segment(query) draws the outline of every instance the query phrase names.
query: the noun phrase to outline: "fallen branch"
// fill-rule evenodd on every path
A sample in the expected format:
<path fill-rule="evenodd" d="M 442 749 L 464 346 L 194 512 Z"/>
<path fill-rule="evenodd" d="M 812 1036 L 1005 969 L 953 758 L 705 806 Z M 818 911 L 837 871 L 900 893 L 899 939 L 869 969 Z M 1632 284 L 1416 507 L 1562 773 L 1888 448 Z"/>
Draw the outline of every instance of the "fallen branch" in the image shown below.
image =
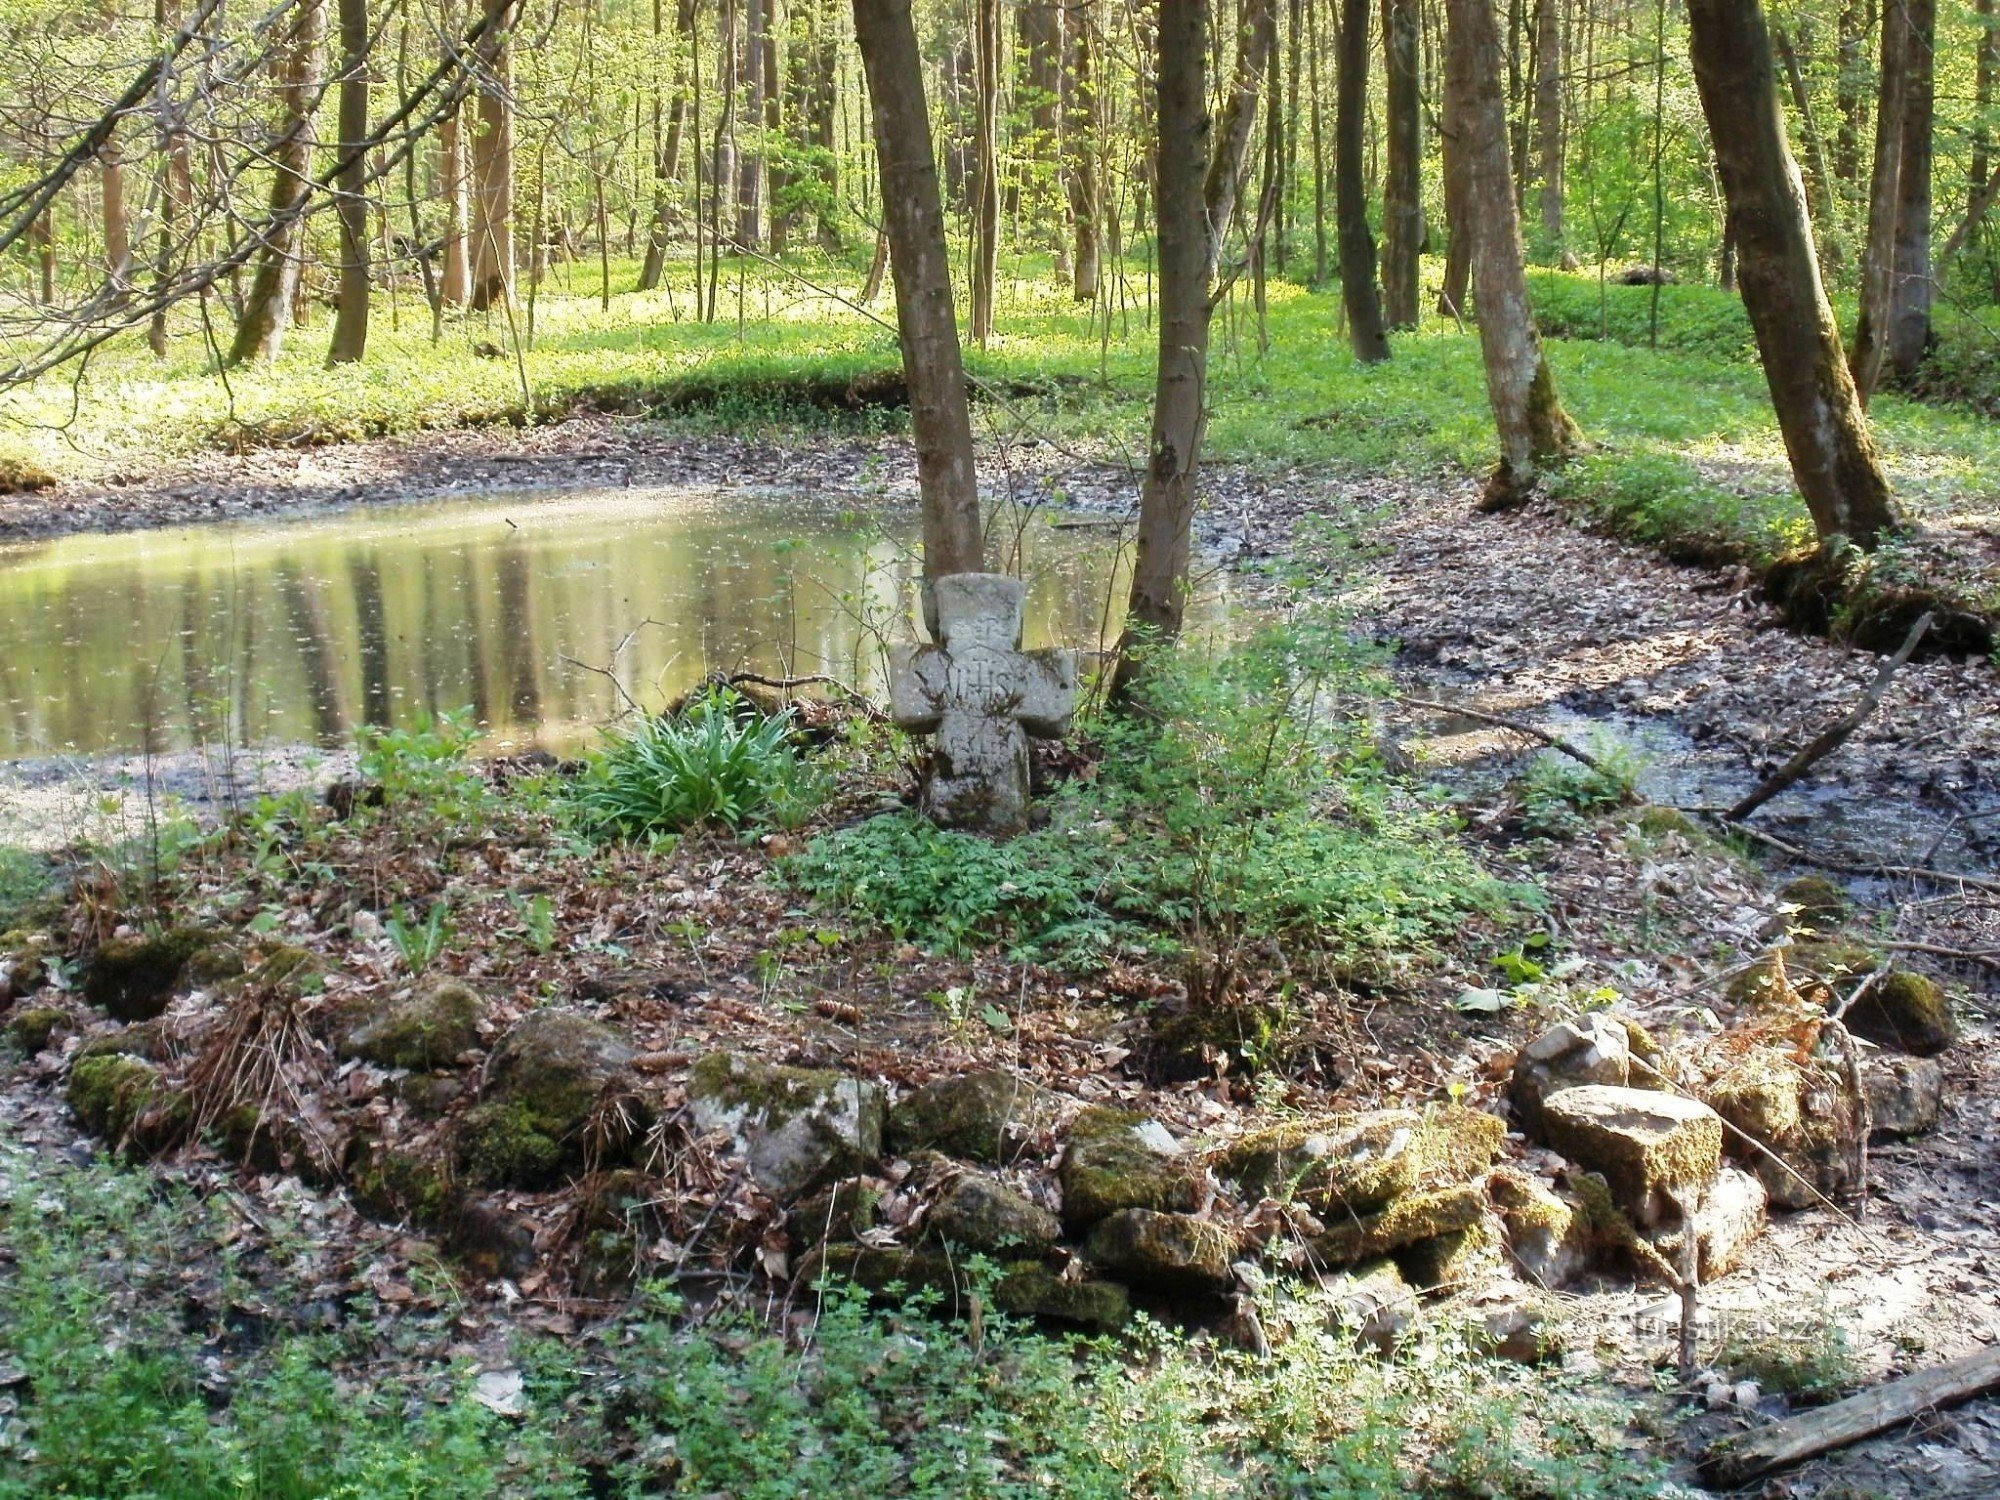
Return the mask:
<path fill-rule="evenodd" d="M 1734 1488 L 1764 1475 L 1876 1435 L 1927 1412 L 1977 1397 L 2000 1387 L 2000 1345 L 1897 1380 L 1832 1405 L 1795 1416 L 1750 1433 L 1728 1437 L 1710 1445 L 1698 1463 L 1704 1482 Z"/>
<path fill-rule="evenodd" d="M 1916 621 L 1896 653 L 1882 666 L 1868 690 L 1850 713 L 1821 733 L 1790 758 L 1787 762 L 1723 815 L 1726 821 L 1738 822 L 1802 778 L 1812 766 L 1838 748 L 1875 712 L 1896 673 L 1911 657 L 1934 621 L 1934 614 L 1927 612 Z"/>
<path fill-rule="evenodd" d="M 1958 962 L 1977 964 L 2000 971 L 2000 949 L 1966 949 L 1921 942 L 1893 942 L 1883 945 L 1888 951 L 1916 953 Z"/>
<path fill-rule="evenodd" d="M 1535 740 L 1577 761 L 1598 774 L 1615 779 L 1622 779 L 1595 757 L 1568 741 L 1538 726 L 1462 705 L 1439 702 L 1396 694 L 1396 701 L 1415 708 L 1456 715 L 1516 733 Z"/>
<path fill-rule="evenodd" d="M 1767 844 L 1799 862 L 1842 873 L 1888 878 L 1903 878 L 1925 881 L 1944 886 L 1958 886 L 2000 895 L 2000 881 L 1968 874 L 1906 865 L 1871 864 L 1813 852 L 1749 824 L 1729 822 L 1723 813 L 1713 807 L 1680 807 L 1678 811 L 1715 818 L 1723 823 L 1726 832 L 1746 835 Z"/>
<path fill-rule="evenodd" d="M 739 671 L 726 676 L 725 683 L 732 687 L 746 684 L 764 687 L 777 691 L 788 692 L 803 686 L 820 685 L 833 688 L 876 720 L 886 719 L 886 714 L 873 699 L 839 679 L 826 674 L 812 674 L 775 678 L 748 671 Z"/>

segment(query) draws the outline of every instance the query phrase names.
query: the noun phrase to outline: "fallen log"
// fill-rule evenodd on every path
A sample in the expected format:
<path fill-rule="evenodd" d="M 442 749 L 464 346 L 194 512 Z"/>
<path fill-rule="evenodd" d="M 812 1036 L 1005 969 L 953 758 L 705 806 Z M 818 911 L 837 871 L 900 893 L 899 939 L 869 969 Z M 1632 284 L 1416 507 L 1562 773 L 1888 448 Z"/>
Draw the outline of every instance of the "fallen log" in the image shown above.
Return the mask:
<path fill-rule="evenodd" d="M 1698 1463 L 1705 1482 L 1733 1488 L 1772 1472 L 1877 1435 L 1926 1412 L 1963 1402 L 2000 1388 L 2000 1344 L 1974 1354 L 1899 1379 L 1847 1399 L 1744 1434 L 1729 1436 L 1708 1446 Z"/>

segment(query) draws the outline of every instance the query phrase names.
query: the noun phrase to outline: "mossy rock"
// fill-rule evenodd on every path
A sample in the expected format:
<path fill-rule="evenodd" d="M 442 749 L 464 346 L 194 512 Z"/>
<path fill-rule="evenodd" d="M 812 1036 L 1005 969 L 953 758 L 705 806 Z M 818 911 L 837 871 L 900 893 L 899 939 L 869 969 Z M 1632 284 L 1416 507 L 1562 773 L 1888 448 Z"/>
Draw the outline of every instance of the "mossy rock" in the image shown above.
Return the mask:
<path fill-rule="evenodd" d="M 977 1162 L 998 1165 L 1010 1164 L 1026 1141 L 1054 1124 L 1054 1097 L 1034 1084 L 1005 1071 L 991 1070 L 935 1081 L 904 1098 L 888 1111 L 883 1136 L 884 1148 L 897 1156 L 928 1149 Z"/>
<path fill-rule="evenodd" d="M 1236 1004 L 1192 1005 L 1155 1023 L 1146 1042 L 1143 1059 L 1148 1076 L 1162 1083 L 1194 1081 L 1214 1076 L 1220 1059 L 1230 1074 L 1247 1076 L 1294 1061 L 1303 1044 L 1296 1014 L 1276 1004 Z"/>
<path fill-rule="evenodd" d="M 881 1193 L 864 1179 L 857 1177 L 835 1183 L 809 1196 L 796 1205 L 787 1216 L 787 1230 L 794 1247 L 807 1248 L 825 1242 L 857 1239 L 877 1224 Z"/>
<path fill-rule="evenodd" d="M 1320 1284 L 1327 1298 L 1327 1324 L 1329 1331 L 1351 1336 L 1355 1343 L 1385 1354 L 1392 1352 L 1410 1323 L 1419 1305 L 1420 1293 L 1408 1283 L 1394 1260 L 1384 1256 L 1320 1278 Z"/>
<path fill-rule="evenodd" d="M 32 1057 L 44 1050 L 58 1032 L 73 1028 L 74 1020 L 69 1013 L 58 1008 L 36 1006 L 17 1009 L 8 1017 L 5 1033 L 7 1041 L 12 1048 L 26 1056 Z"/>
<path fill-rule="evenodd" d="M 1800 1002 L 1793 985 L 1787 962 L 1781 950 L 1764 955 L 1730 978 L 1722 990 L 1723 998 L 1734 1008 L 1753 1011 L 1793 1008 Z"/>
<path fill-rule="evenodd" d="M 594 1180 L 578 1206 L 575 1233 L 580 1246 L 576 1268 L 576 1289 L 584 1297 L 607 1299 L 625 1296 L 635 1285 L 649 1237 L 651 1187 L 647 1178 L 635 1171 L 625 1170 L 606 1174 Z"/>
<path fill-rule="evenodd" d="M 1197 1295 L 1218 1292 L 1228 1285 L 1238 1246 L 1237 1236 L 1220 1224 L 1184 1213 L 1164 1213 L 1136 1207 L 1118 1212 L 1101 1221 L 1090 1234 L 1084 1252 L 1092 1264 L 1135 1286 L 1164 1293 Z"/>
<path fill-rule="evenodd" d="M 1218 1175 L 1234 1183 L 1247 1200 L 1271 1197 L 1302 1202 L 1319 1214 L 1368 1214 L 1407 1193 L 1462 1184 L 1482 1174 L 1498 1156 L 1506 1129 L 1497 1117 L 1453 1104 L 1426 1111 L 1394 1110 L 1289 1122 L 1254 1133 L 1219 1150 L 1216 1158 Z"/>
<path fill-rule="evenodd" d="M 1046 1320 L 1107 1332 L 1119 1331 L 1130 1319 L 1130 1297 L 1124 1285 L 1103 1279 L 1068 1280 L 1035 1262 L 1009 1263 L 992 1291 L 996 1308 L 1013 1316 Z"/>
<path fill-rule="evenodd" d="M 1448 1232 L 1397 1250 L 1393 1257 L 1408 1283 L 1428 1291 L 1440 1291 L 1465 1287 L 1498 1273 L 1506 1263 L 1505 1243 L 1489 1215 L 1464 1228 Z"/>
<path fill-rule="evenodd" d="M 1723 1122 L 1709 1106 L 1672 1094 L 1602 1085 L 1588 1085 L 1552 1094 L 1543 1105 L 1543 1134 L 1549 1145 L 1580 1165 L 1605 1176 L 1619 1205 L 1644 1228 L 1678 1215 L 1687 1201 L 1714 1179 L 1721 1165 Z"/>
<path fill-rule="evenodd" d="M 886 1110 L 881 1089 L 873 1083 L 838 1072 L 777 1066 L 737 1054 L 718 1051 L 701 1058 L 690 1071 L 687 1086 L 690 1113 L 697 1132 L 725 1134 L 760 1188 L 782 1204 L 828 1182 L 866 1170 L 880 1159 Z"/>
<path fill-rule="evenodd" d="M 1308 1242 L 1316 1262 L 1333 1267 L 1378 1258 L 1417 1243 L 1471 1228 L 1483 1218 L 1488 1208 L 1484 1191 L 1478 1185 L 1466 1185 L 1434 1192 L 1413 1194 L 1398 1200 L 1379 1213 L 1334 1224 Z"/>
<path fill-rule="evenodd" d="M 360 1058 L 389 1068 L 428 1069 L 451 1065 L 460 1054 L 477 1046 L 484 1002 L 475 990 L 463 981 L 450 979 L 424 987 L 392 1003 L 351 1027 L 340 1040 L 338 1051 L 345 1056 Z"/>
<path fill-rule="evenodd" d="M 1841 1056 L 1821 1049 L 1803 1062 L 1793 1048 L 1767 1044 L 1742 1051 L 1704 1092 L 1709 1102 L 1734 1131 L 1729 1140 L 1730 1153 L 1761 1181 L 1773 1205 L 1788 1209 L 1806 1208 L 1823 1197 L 1838 1198 L 1857 1189 L 1865 1115 L 1862 1099 L 1856 1097 Z M 1745 1137 L 1767 1149 L 1759 1150 L 1745 1141 Z"/>
<path fill-rule="evenodd" d="M 33 994 L 46 982 L 48 946 L 40 937 L 24 934 L 10 933 L 0 938 L 0 1008 Z"/>
<path fill-rule="evenodd" d="M 252 1170 L 265 1173 L 290 1173 L 313 1185 L 331 1185 L 336 1180 L 323 1150 L 316 1149 L 297 1119 L 262 1109 L 253 1104 L 242 1104 L 223 1114 L 213 1127 L 214 1140 L 225 1155 Z"/>
<path fill-rule="evenodd" d="M 612 1029 L 573 1012 L 551 1010 L 532 1013 L 501 1041 L 490 1056 L 482 1101 L 459 1119 L 458 1157 L 470 1182 L 484 1186 L 543 1190 L 590 1166 L 619 1166 L 650 1126 L 650 1116 L 636 1096 L 625 1100 L 615 1119 L 598 1108 L 609 1092 L 628 1084 L 631 1045 Z M 603 1129 L 591 1140 L 590 1125 L 599 1115 Z"/>
<path fill-rule="evenodd" d="M 446 1158 L 364 1140 L 350 1154 L 346 1179 L 355 1204 L 366 1216 L 388 1222 L 405 1221 L 419 1228 L 437 1230 L 451 1221 L 460 1197 Z"/>
<path fill-rule="evenodd" d="M 155 1019 L 165 1011 L 192 958 L 215 942 L 211 934 L 192 927 L 176 927 L 158 935 L 108 939 L 97 948 L 86 964 L 82 988 L 85 999 L 116 1020 L 131 1022 Z"/>
<path fill-rule="evenodd" d="M 1140 1208 L 1163 1212 L 1188 1212 L 1197 1207 L 1202 1196 L 1202 1174 L 1197 1165 L 1181 1157 L 1161 1126 L 1141 1114 L 1095 1105 L 1081 1112 L 1072 1123 L 1059 1171 L 1064 1195 L 1062 1221 L 1070 1234 L 1081 1235 L 1102 1220 L 1125 1209 Z"/>
<path fill-rule="evenodd" d="M 1495 1169 L 1487 1179 L 1488 1197 L 1501 1222 L 1508 1254 L 1515 1266 L 1529 1283 L 1552 1291 L 1562 1288 L 1589 1267 L 1601 1238 L 1590 1211 L 1573 1196 L 1565 1196 L 1519 1169 L 1503 1166 Z"/>
<path fill-rule="evenodd" d="M 1935 1056 L 1957 1043 L 1959 1024 L 1944 989 L 1927 977 L 1907 970 L 1892 970 L 1855 999 L 1842 1016 L 1851 1032 L 1917 1057 Z"/>
<path fill-rule="evenodd" d="M 156 1021 L 139 1023 L 87 1038 L 78 1048 L 72 1063 L 103 1056 L 123 1056 L 158 1062 L 163 1055 L 164 1039 L 162 1023 Z"/>
<path fill-rule="evenodd" d="M 1798 909 L 1789 916 L 1792 925 L 1822 933 L 1830 932 L 1847 919 L 1850 907 L 1846 893 L 1837 883 L 1822 875 L 1804 875 L 1791 880 L 1777 892 L 1780 901 Z"/>
<path fill-rule="evenodd" d="M 152 1151 L 162 1150 L 184 1136 L 193 1123 L 193 1102 L 187 1092 L 169 1087 L 157 1067 L 137 1058 L 113 1055 L 83 1059 L 71 1067 L 66 1096 L 75 1118 L 90 1132 L 113 1145 Z"/>
<path fill-rule="evenodd" d="M 967 1173 L 955 1180 L 925 1218 L 926 1231 L 938 1240 L 977 1252 L 992 1253 L 1007 1250 L 1036 1253 L 1046 1250 L 1060 1237 L 1061 1227 L 1055 1215 L 1003 1183 L 979 1173 Z"/>
<path fill-rule="evenodd" d="M 409 1072 L 395 1082 L 392 1088 L 395 1096 L 409 1106 L 414 1113 L 425 1118 L 439 1118 L 463 1097 L 467 1090 L 467 1082 L 459 1075 L 442 1075 L 430 1072 Z"/>
<path fill-rule="evenodd" d="M 1703 837 L 1703 830 L 1691 817 L 1675 808 L 1648 805 L 1637 812 L 1634 824 L 1642 834 L 1656 839 L 1677 836 L 1693 839 Z"/>
<path fill-rule="evenodd" d="M 1794 987 L 1800 988 L 1811 982 L 1820 982 L 1844 988 L 1853 980 L 1872 974 L 1882 967 L 1884 959 L 1881 953 L 1861 943 L 1836 936 L 1795 941 L 1784 951 Z"/>
<path fill-rule="evenodd" d="M 55 475 L 35 461 L 16 454 L 0 454 L 0 494 L 9 494 L 35 492 L 53 487 L 58 481 Z"/>

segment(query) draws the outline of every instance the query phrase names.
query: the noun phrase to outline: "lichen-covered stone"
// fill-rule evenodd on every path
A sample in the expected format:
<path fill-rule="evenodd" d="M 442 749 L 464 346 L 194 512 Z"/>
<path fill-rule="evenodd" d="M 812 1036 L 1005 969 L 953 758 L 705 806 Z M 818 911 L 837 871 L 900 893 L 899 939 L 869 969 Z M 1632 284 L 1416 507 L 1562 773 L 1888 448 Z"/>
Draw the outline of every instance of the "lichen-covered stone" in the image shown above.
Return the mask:
<path fill-rule="evenodd" d="M 1531 1291 L 1513 1293 L 1494 1300 L 1483 1301 L 1476 1311 L 1479 1339 L 1493 1356 L 1529 1366 L 1544 1363 L 1559 1356 L 1565 1348 L 1560 1319 L 1560 1306 L 1555 1299 Z"/>
<path fill-rule="evenodd" d="M 1215 1171 L 1248 1201 L 1267 1197 L 1300 1201 L 1319 1215 L 1372 1213 L 1405 1193 L 1456 1185 L 1471 1180 L 1492 1165 L 1504 1141 L 1505 1127 L 1497 1117 L 1455 1105 L 1425 1111 L 1395 1110 L 1295 1121 L 1259 1131 L 1217 1150 Z"/>
<path fill-rule="evenodd" d="M 1055 1111 L 1052 1096 L 1034 1084 L 1006 1071 L 991 1070 L 935 1081 L 901 1100 L 888 1112 L 884 1140 L 886 1148 L 897 1156 L 928 1149 L 973 1161 L 997 1165 L 1011 1164 L 1029 1138 L 1052 1125 Z"/>
<path fill-rule="evenodd" d="M 139 1023 L 87 1038 L 76 1050 L 73 1063 L 100 1056 L 130 1056 L 152 1061 L 160 1060 L 164 1040 L 161 1022 Z"/>
<path fill-rule="evenodd" d="M 1410 1286 L 1393 1260 L 1383 1258 L 1321 1277 L 1320 1283 L 1328 1295 L 1328 1329 L 1350 1335 L 1356 1342 L 1385 1354 L 1392 1352 L 1410 1323 L 1419 1303 L 1419 1292 Z"/>
<path fill-rule="evenodd" d="M 695 1127 L 700 1133 L 722 1132 L 746 1163 L 759 1188 L 785 1203 L 835 1178 L 852 1175 L 873 1165 L 881 1157 L 885 1104 L 878 1086 L 838 1072 L 781 1067 L 732 1053 L 717 1052 L 698 1060 L 688 1078 L 688 1102 Z"/>
<path fill-rule="evenodd" d="M 1382 1256 L 1425 1240 L 1472 1228 L 1486 1213 L 1486 1195 L 1480 1186 L 1470 1184 L 1434 1192 L 1413 1194 L 1397 1200 L 1377 1214 L 1335 1222 L 1308 1242 L 1309 1255 L 1320 1265 L 1338 1266 Z"/>
<path fill-rule="evenodd" d="M 1094 1265 L 1135 1286 L 1172 1293 L 1216 1292 L 1228 1284 L 1237 1246 L 1236 1236 L 1219 1224 L 1187 1214 L 1131 1208 L 1106 1217 L 1092 1230 L 1084 1253 Z"/>
<path fill-rule="evenodd" d="M 977 1252 L 997 1252 L 1009 1249 L 1030 1253 L 1043 1251 L 1060 1237 L 1061 1227 L 1055 1215 L 1004 1184 L 982 1174 L 967 1173 L 955 1180 L 928 1214 L 925 1224 L 933 1238 Z"/>
<path fill-rule="evenodd" d="M 477 1046 L 484 1004 L 479 994 L 463 981 L 451 979 L 424 987 L 393 1002 L 349 1029 L 339 1042 L 339 1053 L 391 1068 L 426 1069 L 448 1065 L 462 1053 Z"/>
<path fill-rule="evenodd" d="M 1615 1017 L 1595 1011 L 1561 1023 L 1540 1034 L 1520 1050 L 1510 1080 L 1510 1103 L 1525 1134 L 1540 1137 L 1543 1107 L 1547 1098 L 1561 1090 L 1590 1085 L 1628 1086 L 1632 1081 L 1630 1033 Z"/>
<path fill-rule="evenodd" d="M 583 1169 L 587 1155 L 600 1166 L 617 1166 L 649 1124 L 640 1101 L 632 1097 L 595 1139 L 586 1140 L 587 1129 L 607 1093 L 627 1082 L 633 1048 L 618 1032 L 573 1012 L 549 1010 L 534 1012 L 503 1038 L 490 1055 L 480 1103 L 460 1118 L 459 1155 L 469 1180 L 481 1185 L 539 1190 Z"/>
<path fill-rule="evenodd" d="M 1884 1139 L 1898 1139 L 1925 1133 L 1935 1128 L 1940 1115 L 1944 1080 L 1943 1066 L 1938 1060 L 1888 1055 L 1866 1058 L 1862 1065 L 1862 1080 L 1869 1105 L 1873 1136 Z"/>
<path fill-rule="evenodd" d="M 1619 1206 L 1643 1228 L 1661 1224 L 1683 1211 L 1714 1178 L 1721 1164 L 1722 1120 L 1706 1105 L 1677 1095 L 1603 1085 L 1588 1085 L 1551 1094 L 1543 1103 L 1543 1136 L 1549 1145 L 1587 1169 L 1603 1174 Z"/>
<path fill-rule="evenodd" d="M 1081 1112 L 1072 1123 L 1060 1168 L 1063 1197 L 1062 1220 L 1069 1233 L 1080 1236 L 1109 1215 L 1131 1208 L 1183 1213 L 1198 1207 L 1203 1193 L 1199 1168 L 1181 1156 L 1178 1147 L 1157 1122 L 1135 1113 L 1097 1105 Z"/>
<path fill-rule="evenodd" d="M 1918 1057 L 1933 1056 L 1950 1048 L 1958 1040 L 1959 1026 L 1949 1000 L 1940 986 L 1925 976 L 1907 970 L 1894 970 L 1866 988 L 1842 1015 L 1851 1032 Z"/>
<path fill-rule="evenodd" d="M 142 1060 L 123 1056 L 101 1056 L 80 1061 L 71 1067 L 66 1094 L 73 1114 L 87 1130 L 114 1145 L 129 1145 L 145 1150 L 162 1149 L 185 1134 L 192 1122 L 192 1104 L 186 1092 L 169 1088 L 158 1068 Z"/>
<path fill-rule="evenodd" d="M 197 928 L 177 927 L 157 935 L 108 939 L 91 956 L 85 968 L 82 989 L 85 998 L 114 1019 L 127 1022 L 151 1020 L 164 1013 L 192 957 L 215 942 L 213 936 Z"/>
<path fill-rule="evenodd" d="M 30 1058 L 45 1049 L 57 1033 L 72 1026 L 74 1021 L 68 1012 L 54 1007 L 35 1006 L 18 1008 L 8 1017 L 5 1033 L 9 1046 Z"/>

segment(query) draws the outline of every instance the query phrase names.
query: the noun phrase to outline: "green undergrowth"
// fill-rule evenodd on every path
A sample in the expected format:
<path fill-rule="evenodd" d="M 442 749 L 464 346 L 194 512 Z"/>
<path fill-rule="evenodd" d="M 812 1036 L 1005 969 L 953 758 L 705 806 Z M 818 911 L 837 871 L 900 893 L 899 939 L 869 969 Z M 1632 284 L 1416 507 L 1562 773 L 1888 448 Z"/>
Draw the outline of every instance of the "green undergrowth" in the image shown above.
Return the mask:
<path fill-rule="evenodd" d="M 296 1317 L 329 1253 L 310 1236 L 324 1221 L 265 1204 L 253 1223 L 231 1204 L 120 1169 L 79 1168 L 9 1148 L 0 1160 L 0 1358 L 14 1374 L 0 1418 L 0 1495 L 10 1500 L 406 1500 L 503 1495 L 512 1500 L 581 1500 L 596 1496 L 870 1497 L 1214 1497 L 1476 1495 L 1502 1500 L 1655 1495 L 1661 1470 L 1630 1445 L 1631 1408 L 1559 1374 L 1491 1361 L 1471 1328 L 1448 1309 L 1422 1312 L 1392 1359 L 1365 1352 L 1315 1298 L 1265 1307 L 1274 1353 L 1258 1360 L 1142 1322 L 1129 1340 L 1054 1339 L 990 1311 L 972 1324 L 931 1300 L 872 1305 L 836 1286 L 801 1291 L 806 1318 L 778 1327 L 721 1309 L 693 1319 L 674 1295 L 656 1287 L 621 1317 L 566 1340 L 521 1333 L 506 1354 L 521 1380 L 508 1415 L 480 1404 L 475 1366 L 453 1353 L 463 1306 L 448 1280 L 425 1281 L 418 1303 L 382 1304 L 364 1290 L 311 1332 Z"/>
<path fill-rule="evenodd" d="M 1429 948 L 1474 913 L 1498 917 L 1519 894 L 1484 875 L 1456 838 L 1446 815 L 1382 765 L 1362 705 L 1382 687 L 1373 659 L 1331 624 L 1320 622 L 1272 629 L 1220 652 L 1192 645 L 1153 655 L 1138 714 L 1093 719 L 1082 735 L 1096 752 L 1095 774 L 1069 779 L 1044 800 L 1045 823 L 1006 844 L 934 829 L 913 814 L 892 814 L 821 836 L 781 866 L 788 880 L 830 908 L 947 951 L 996 942 L 1028 955 L 1087 965 L 1119 947 L 1180 952 L 1214 982 L 1225 981 L 1248 948 L 1275 942 L 1297 957 L 1350 969 Z"/>

